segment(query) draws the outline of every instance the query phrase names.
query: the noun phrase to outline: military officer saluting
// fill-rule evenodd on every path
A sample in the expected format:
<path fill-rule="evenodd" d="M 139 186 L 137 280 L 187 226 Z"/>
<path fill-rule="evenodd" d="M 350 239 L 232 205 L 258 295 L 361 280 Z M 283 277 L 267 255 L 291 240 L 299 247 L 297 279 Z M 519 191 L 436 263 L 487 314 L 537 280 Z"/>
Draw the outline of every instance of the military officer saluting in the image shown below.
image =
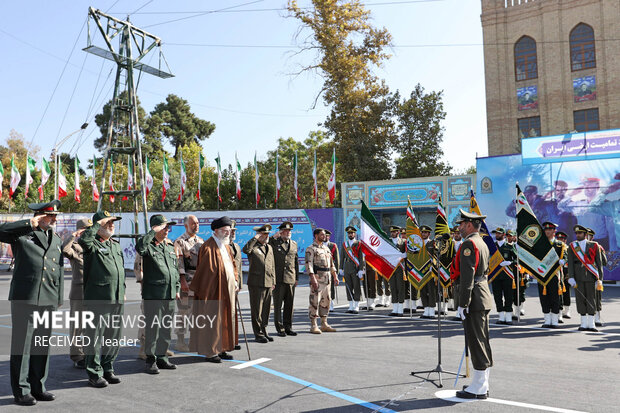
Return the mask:
<path fill-rule="evenodd" d="M 305 264 L 306 262 L 306 271 L 310 280 L 309 311 L 309 316 L 311 323 L 311 327 L 310 332 L 314 334 L 321 334 L 321 332 L 335 332 L 336 330 L 327 323 L 330 303 L 330 291 L 329 287 L 330 277 L 337 286 L 339 281 L 331 253 L 324 243 L 326 239 L 325 229 L 318 228 L 313 231 L 314 240 L 313 244 L 306 249 Z M 317 318 L 321 317 L 321 327 L 317 327 Z"/>
<path fill-rule="evenodd" d="M 10 380 L 14 398 L 16 404 L 28 406 L 34 405 L 39 401 L 52 401 L 56 397 L 47 391 L 45 387 L 49 364 L 49 345 L 31 345 L 33 336 L 51 337 L 51 327 L 39 326 L 35 329 L 33 323 L 34 312 L 43 313 L 55 310 L 63 303 L 63 257 L 61 251 L 61 239 L 54 231 L 60 201 L 55 200 L 48 203 L 31 204 L 27 206 L 35 212 L 33 218 L 0 224 L 0 242 L 11 244 L 13 254 L 15 261 L 10 287 L 9 296 L 11 303 L 11 312 L 12 328 L 10 366 Z"/>
<path fill-rule="evenodd" d="M 347 289 L 346 289 L 349 306 L 347 313 L 359 314 L 359 304 L 361 297 L 361 280 L 364 275 L 364 266 L 365 262 L 362 253 L 360 244 L 356 237 L 357 229 L 352 226 L 348 226 L 345 230 L 347 233 L 347 239 L 343 242 L 342 251 L 340 255 L 341 259 L 340 272 L 344 277 Z"/>
<path fill-rule="evenodd" d="M 160 321 L 173 317 L 175 310 L 175 299 L 180 298 L 180 279 L 176 252 L 172 242 L 167 238 L 170 227 L 176 224 L 160 214 L 155 214 L 150 219 L 151 230 L 144 236 L 138 239 L 136 243 L 136 251 L 142 258 L 143 273 L 142 288 L 142 297 L 144 301 L 145 328 L 146 372 L 150 374 L 158 374 L 160 369 L 176 369 L 176 365 L 170 363 L 166 354 L 170 345 L 171 335 L 171 327 L 162 326 Z M 156 318 L 160 322 L 153 322 Z"/>
<path fill-rule="evenodd" d="M 299 269 L 298 256 L 298 247 L 296 242 L 291 239 L 291 233 L 293 226 L 292 222 L 286 221 L 279 226 L 279 231 L 269 240 L 269 244 L 273 247 L 273 251 L 275 266 L 276 285 L 273 292 L 274 314 L 274 323 L 279 336 L 284 337 L 287 335 L 294 336 L 298 334 L 292 329 L 293 307 L 295 290 L 298 280 Z M 282 307 L 284 304 L 283 317 L 282 314 Z"/>
<path fill-rule="evenodd" d="M 117 384 L 122 381 L 114 374 L 114 363 L 119 351 L 118 344 L 101 346 L 104 339 L 107 343 L 119 343 L 122 328 L 107 327 L 104 323 L 99 322 L 102 318 L 109 319 L 121 316 L 124 310 L 125 290 L 125 283 L 124 260 L 121 247 L 119 242 L 111 239 L 115 231 L 114 222 L 122 218 L 117 216 L 112 216 L 106 211 L 99 211 L 92 216 L 93 225 L 85 230 L 79 241 L 84 253 L 84 305 L 86 310 L 93 312 L 96 320 L 94 328 L 86 328 L 86 334 L 90 340 L 86 353 L 86 368 L 89 379 L 88 384 L 97 388 L 105 387 L 109 384 Z"/>

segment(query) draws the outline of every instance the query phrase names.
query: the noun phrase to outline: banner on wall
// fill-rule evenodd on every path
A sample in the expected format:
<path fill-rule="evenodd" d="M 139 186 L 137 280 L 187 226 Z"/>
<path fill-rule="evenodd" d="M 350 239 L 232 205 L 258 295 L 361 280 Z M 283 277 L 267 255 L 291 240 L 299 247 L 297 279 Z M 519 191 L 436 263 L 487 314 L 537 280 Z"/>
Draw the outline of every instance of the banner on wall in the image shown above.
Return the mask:
<path fill-rule="evenodd" d="M 574 102 L 592 101 L 596 99 L 597 94 L 596 89 L 596 80 L 595 76 L 586 76 L 573 79 Z"/>
<path fill-rule="evenodd" d="M 536 85 L 532 86 L 528 86 L 520 88 L 517 88 L 517 92 L 518 110 L 520 111 L 538 108 L 538 101 L 537 86 Z"/>
<path fill-rule="evenodd" d="M 616 158 L 620 157 L 620 129 L 596 131 L 583 133 L 527 138 L 522 139 L 522 150 L 523 164 L 531 164 L 574 161 Z"/>

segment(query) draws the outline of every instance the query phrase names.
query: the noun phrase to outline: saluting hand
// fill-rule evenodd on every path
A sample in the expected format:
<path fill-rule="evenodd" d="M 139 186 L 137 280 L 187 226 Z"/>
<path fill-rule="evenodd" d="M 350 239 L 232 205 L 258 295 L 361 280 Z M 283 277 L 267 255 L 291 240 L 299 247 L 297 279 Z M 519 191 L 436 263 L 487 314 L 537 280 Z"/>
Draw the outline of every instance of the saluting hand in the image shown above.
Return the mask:
<path fill-rule="evenodd" d="M 158 232 L 162 231 L 166 226 L 168 224 L 165 223 L 152 227 L 152 230 L 157 233 Z"/>

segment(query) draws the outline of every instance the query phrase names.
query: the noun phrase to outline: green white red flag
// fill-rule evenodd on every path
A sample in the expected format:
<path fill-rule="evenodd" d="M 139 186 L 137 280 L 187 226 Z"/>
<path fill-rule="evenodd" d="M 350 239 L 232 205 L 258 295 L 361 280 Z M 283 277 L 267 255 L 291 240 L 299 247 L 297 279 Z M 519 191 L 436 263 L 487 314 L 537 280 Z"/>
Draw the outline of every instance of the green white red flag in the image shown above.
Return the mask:
<path fill-rule="evenodd" d="M 81 203 L 81 196 L 80 179 L 79 166 L 80 162 L 78 157 L 76 153 L 76 155 L 74 161 L 74 198 L 76 202 Z"/>
<path fill-rule="evenodd" d="M 201 152 L 200 154 L 199 152 L 199 159 L 198 178 L 198 187 L 196 195 L 196 197 L 199 201 L 201 198 L 200 190 L 201 186 L 201 180 L 202 170 L 205 165 L 205 159 Z"/>
<path fill-rule="evenodd" d="M 96 157 L 97 156 L 93 155 L 93 162 L 92 173 L 91 182 L 93 201 L 99 201 L 100 197 L 99 191 L 96 182 L 96 163 L 97 165 Z"/>
<path fill-rule="evenodd" d="M 148 157 L 148 155 L 145 160 L 145 179 L 146 195 L 148 196 L 152 189 L 154 182 L 153 177 L 150 171 L 150 161 Z"/>
<path fill-rule="evenodd" d="M 218 201 L 222 203 L 222 199 L 220 193 L 220 184 L 222 179 L 221 166 L 221 159 L 219 154 L 218 152 L 218 157 L 214 160 L 216 161 L 218 178 L 217 183 L 217 191 Z"/>
<path fill-rule="evenodd" d="M 39 200 L 43 200 L 44 198 L 44 188 L 43 188 L 46 183 L 51 175 L 51 170 L 48 161 L 43 157 L 42 156 L 41 169 L 41 183 L 38 189 L 39 196 Z"/>
<path fill-rule="evenodd" d="M 170 189 L 170 184 L 169 179 L 170 177 L 169 172 L 168 163 L 165 152 L 164 151 L 163 162 L 162 184 L 162 197 L 161 202 L 164 202 L 166 195 L 167 190 Z"/>
<path fill-rule="evenodd" d="M 316 150 L 314 150 L 314 159 L 312 175 L 314 181 L 313 192 L 313 196 L 316 202 L 318 203 L 318 192 L 317 171 L 317 163 Z"/>
<path fill-rule="evenodd" d="M 336 157 L 335 148 L 333 149 L 332 162 L 332 172 L 329 179 L 328 184 L 328 192 L 330 201 L 333 205 L 336 195 Z"/>
<path fill-rule="evenodd" d="M 259 184 L 259 178 L 260 176 L 257 161 L 257 156 L 255 151 L 254 163 L 255 175 L 255 199 L 257 207 L 260 201 Z"/>
<path fill-rule="evenodd" d="M 275 203 L 277 204 L 280 194 L 280 190 L 281 186 L 279 177 L 278 160 L 278 152 L 276 151 L 275 172 Z"/>
<path fill-rule="evenodd" d="M 298 185 L 298 162 L 297 151 L 295 151 L 294 164 L 294 184 L 295 194 L 297 201 L 301 202 L 301 197 Z"/>
<path fill-rule="evenodd" d="M 184 163 L 182 155 L 182 150 L 180 153 L 180 178 L 181 190 L 177 199 L 178 201 L 182 200 L 186 187 L 186 182 L 187 180 L 185 163 Z"/>
<path fill-rule="evenodd" d="M 108 181 L 109 191 L 115 191 L 114 186 L 114 164 L 112 158 L 110 158 L 110 172 Z M 115 196 L 111 194 L 109 198 L 110 202 L 114 203 L 115 201 Z"/>
<path fill-rule="evenodd" d="M 26 174 L 26 184 L 25 199 L 27 199 L 30 185 L 33 183 L 33 179 L 32 175 L 33 175 L 35 171 L 36 161 L 28 154 L 27 153 Z"/>
<path fill-rule="evenodd" d="M 21 176 L 14 162 L 14 156 L 12 156 L 11 161 L 11 170 L 10 191 L 9 195 L 11 199 L 12 198 L 21 180 Z"/>
<path fill-rule="evenodd" d="M 235 153 L 235 157 L 236 169 L 235 173 L 236 185 L 236 195 L 238 200 L 242 199 L 241 198 L 241 166 L 237 156 L 237 153 Z"/>

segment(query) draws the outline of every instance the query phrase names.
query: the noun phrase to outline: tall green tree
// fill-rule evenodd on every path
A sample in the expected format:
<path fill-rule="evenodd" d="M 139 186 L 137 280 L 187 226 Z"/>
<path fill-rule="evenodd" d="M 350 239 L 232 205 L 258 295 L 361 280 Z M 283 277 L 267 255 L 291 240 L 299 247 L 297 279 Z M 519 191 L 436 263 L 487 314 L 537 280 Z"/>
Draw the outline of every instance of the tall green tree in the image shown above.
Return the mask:
<path fill-rule="evenodd" d="M 95 123 L 98 127 L 101 135 L 94 140 L 94 147 L 103 152 L 107 146 L 108 130 L 110 120 L 112 111 L 112 99 L 103 106 L 102 112 L 95 116 Z M 118 116 L 116 120 L 116 126 L 113 131 L 113 138 L 118 143 L 114 146 L 129 146 L 128 126 L 129 118 L 129 112 L 123 111 L 117 111 Z M 138 105 L 138 117 L 140 132 L 143 135 L 145 127 L 146 113 L 144 109 L 141 105 L 139 99 L 137 99 Z M 125 90 L 118 97 L 118 105 L 128 105 L 128 95 Z"/>

